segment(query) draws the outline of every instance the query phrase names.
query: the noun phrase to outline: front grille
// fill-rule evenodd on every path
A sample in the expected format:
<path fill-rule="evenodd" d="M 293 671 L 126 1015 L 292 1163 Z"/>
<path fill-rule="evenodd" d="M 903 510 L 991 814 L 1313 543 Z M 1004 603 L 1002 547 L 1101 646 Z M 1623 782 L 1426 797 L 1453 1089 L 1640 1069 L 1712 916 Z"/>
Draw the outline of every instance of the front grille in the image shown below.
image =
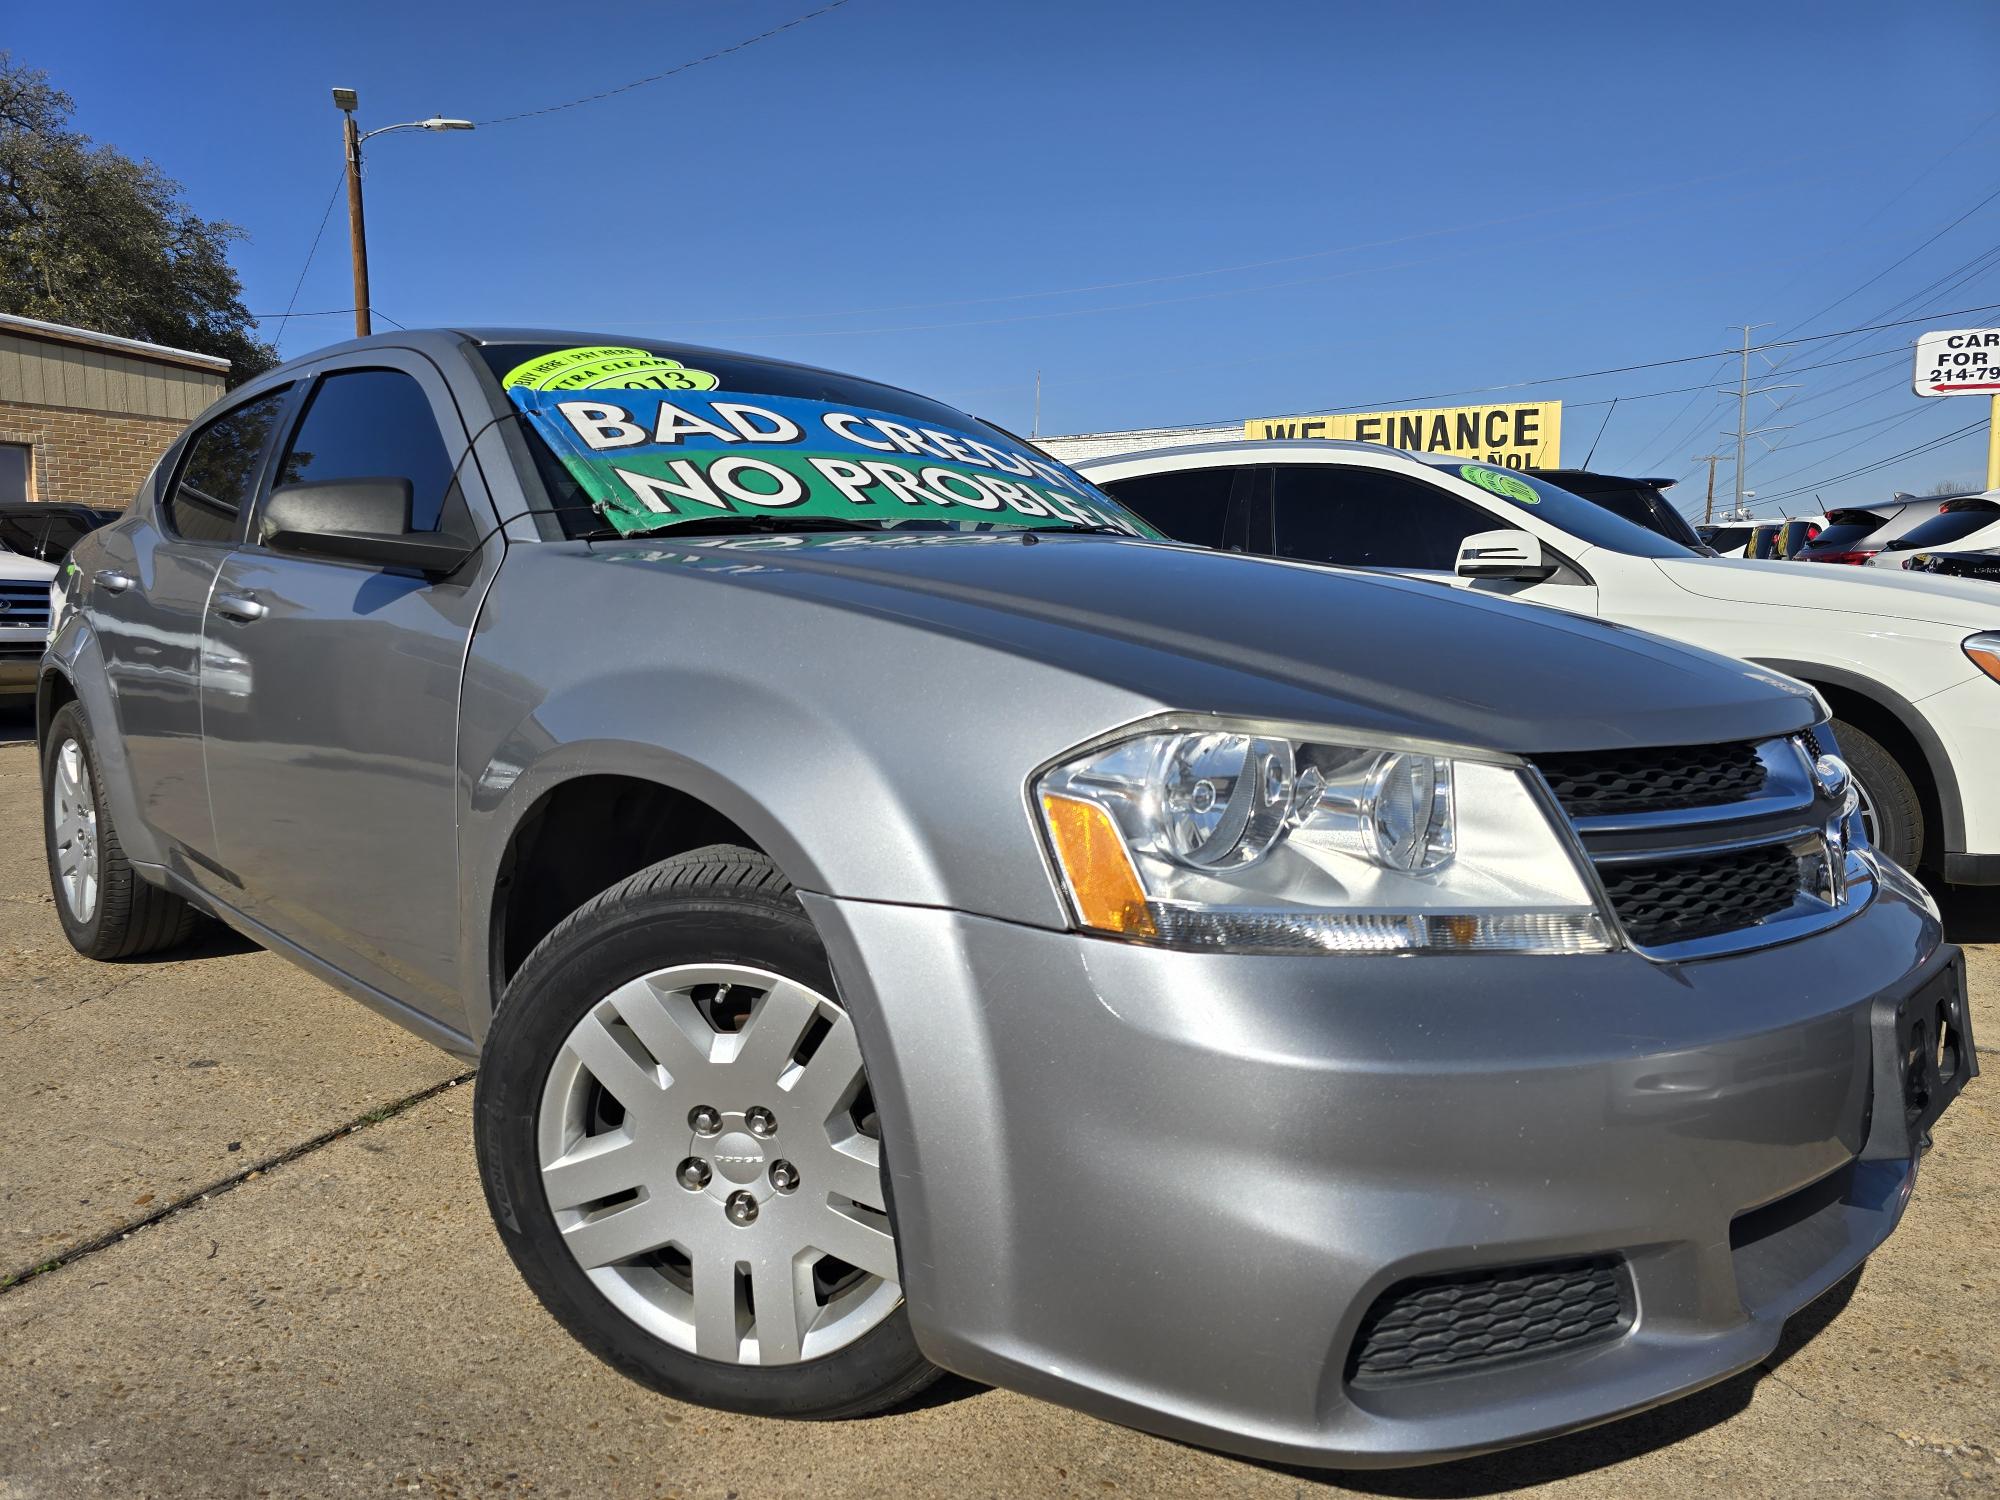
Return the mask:
<path fill-rule="evenodd" d="M 1626 1274 L 1616 1258 L 1599 1257 L 1408 1280 L 1387 1290 L 1363 1318 L 1349 1362 L 1348 1379 L 1355 1385 L 1381 1385 L 1538 1358 L 1619 1337 L 1631 1320 Z"/>
<path fill-rule="evenodd" d="M 1611 904 L 1634 942 L 1648 947 L 1722 934 L 1751 926 L 1790 907 L 1801 887 L 1799 858 L 1783 845 L 1765 845 L 1688 858 L 1639 863 L 1599 863 L 1599 874 Z"/>
<path fill-rule="evenodd" d="M 1544 755 L 1535 760 L 1564 810 L 1572 817 L 1581 818 L 1704 807 L 1744 800 L 1761 792 L 1767 776 L 1754 744 L 1736 744 L 1634 749 Z"/>
<path fill-rule="evenodd" d="M 50 616 L 49 586 L 46 582 L 24 581 L 0 581 L 0 613 L 0 629 L 28 628 L 46 630 Z"/>

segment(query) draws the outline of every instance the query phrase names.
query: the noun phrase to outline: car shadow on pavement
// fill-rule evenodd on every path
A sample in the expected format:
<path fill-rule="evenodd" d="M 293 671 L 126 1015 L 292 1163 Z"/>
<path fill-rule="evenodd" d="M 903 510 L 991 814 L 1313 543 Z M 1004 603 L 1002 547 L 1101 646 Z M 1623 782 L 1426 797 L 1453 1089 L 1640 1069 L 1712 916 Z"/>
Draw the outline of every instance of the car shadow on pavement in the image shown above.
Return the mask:
<path fill-rule="evenodd" d="M 1939 906 L 1948 939 L 1959 944 L 2000 942 L 2000 888 L 1973 886 L 1949 886 L 1927 875 L 1924 882 Z"/>
<path fill-rule="evenodd" d="M 25 699 L 13 700 L 0 701 L 0 746 L 21 743 L 31 743 L 34 737 L 34 714 L 32 700 Z"/>
<path fill-rule="evenodd" d="M 1746 1410 L 1758 1382 L 1775 1371 L 1827 1327 L 1850 1302 L 1863 1271 L 1858 1269 L 1788 1321 L 1776 1351 L 1758 1366 L 1684 1398 L 1597 1427 L 1484 1456 L 1420 1468 L 1352 1471 L 1325 1471 L 1285 1465 L 1261 1465 L 1317 1485 L 1409 1500 L 1467 1500 L 1553 1483 L 1635 1459 L 1708 1430 Z"/>

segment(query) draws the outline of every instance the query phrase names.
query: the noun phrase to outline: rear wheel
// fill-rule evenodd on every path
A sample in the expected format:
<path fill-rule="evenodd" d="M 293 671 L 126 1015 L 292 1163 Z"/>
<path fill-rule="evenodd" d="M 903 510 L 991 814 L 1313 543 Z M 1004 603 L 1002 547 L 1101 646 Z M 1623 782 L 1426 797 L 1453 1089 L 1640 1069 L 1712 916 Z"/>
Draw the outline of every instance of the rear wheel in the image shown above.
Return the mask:
<path fill-rule="evenodd" d="M 104 784 L 90 732 L 78 705 L 70 702 L 52 719 L 43 765 L 45 840 L 56 910 L 68 940 L 78 952 L 96 959 L 122 959 L 171 948 L 186 942 L 200 921 L 198 913 L 179 897 L 140 878 L 126 858 L 102 790 Z"/>
<path fill-rule="evenodd" d="M 654 865 L 594 899 L 544 938 L 511 984 L 482 1054 L 476 1135 L 490 1205 L 509 1250 L 533 1291 L 579 1340 L 620 1371 L 680 1399 L 764 1415 L 816 1418 L 864 1415 L 907 1398 L 937 1374 L 917 1350 L 905 1311 L 876 1118 L 853 1022 L 837 1000 L 824 950 L 786 881 L 763 855 L 718 845 Z"/>
<path fill-rule="evenodd" d="M 1911 778 L 1879 742 L 1849 722 L 1835 720 L 1832 728 L 1854 779 L 1862 822 L 1871 844 L 1893 861 L 1909 870 L 1917 869 L 1925 851 L 1926 831 L 1921 799 Z"/>

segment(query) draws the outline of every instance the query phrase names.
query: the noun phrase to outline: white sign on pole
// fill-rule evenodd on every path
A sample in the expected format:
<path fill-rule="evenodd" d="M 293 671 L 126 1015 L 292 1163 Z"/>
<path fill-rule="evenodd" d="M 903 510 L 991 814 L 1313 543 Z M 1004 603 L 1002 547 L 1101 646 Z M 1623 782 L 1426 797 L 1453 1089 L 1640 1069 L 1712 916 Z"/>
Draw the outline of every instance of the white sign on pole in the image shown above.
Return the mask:
<path fill-rule="evenodd" d="M 1914 393 L 1925 397 L 2000 393 L 2000 329 L 1937 330 L 1922 334 L 1915 344 Z"/>

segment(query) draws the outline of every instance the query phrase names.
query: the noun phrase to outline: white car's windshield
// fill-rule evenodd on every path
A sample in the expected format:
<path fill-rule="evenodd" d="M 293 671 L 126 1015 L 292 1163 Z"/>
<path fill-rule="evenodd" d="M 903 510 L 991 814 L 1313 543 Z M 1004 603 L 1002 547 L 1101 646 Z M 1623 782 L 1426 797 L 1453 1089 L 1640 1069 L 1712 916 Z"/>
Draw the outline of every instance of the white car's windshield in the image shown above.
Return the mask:
<path fill-rule="evenodd" d="M 1532 475 L 1448 456 L 1424 457 L 1426 464 L 1468 481 L 1513 504 L 1533 509 L 1533 513 L 1582 543 L 1629 555 L 1656 558 L 1694 557 L 1700 554 L 1685 546 Z"/>

